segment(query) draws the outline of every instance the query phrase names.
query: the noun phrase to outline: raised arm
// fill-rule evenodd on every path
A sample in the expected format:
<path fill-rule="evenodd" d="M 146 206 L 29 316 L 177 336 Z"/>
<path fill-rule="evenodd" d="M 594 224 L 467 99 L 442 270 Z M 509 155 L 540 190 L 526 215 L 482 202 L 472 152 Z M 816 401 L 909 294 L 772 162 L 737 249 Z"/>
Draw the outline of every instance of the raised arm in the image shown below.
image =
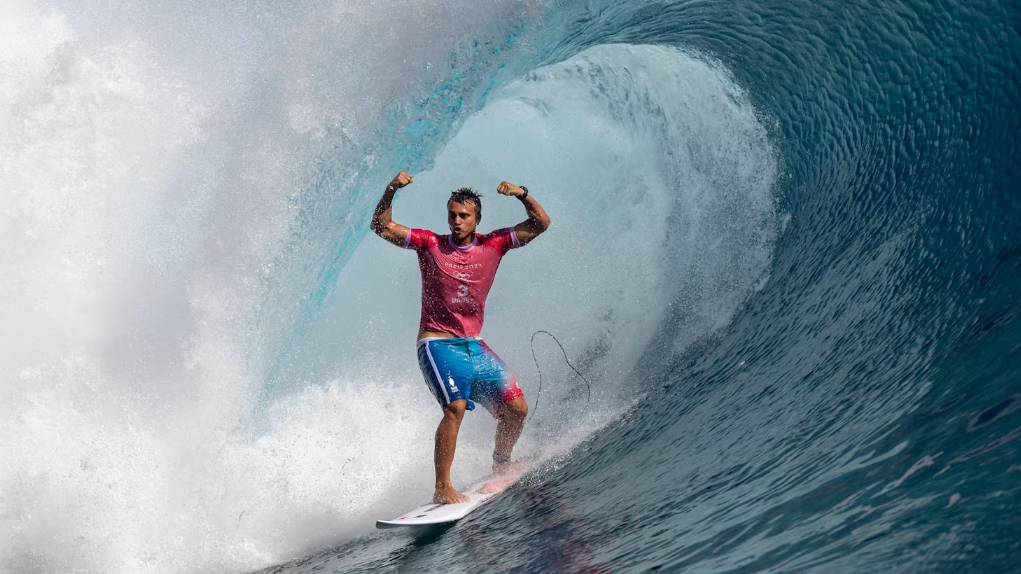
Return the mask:
<path fill-rule="evenodd" d="M 514 226 L 514 231 L 518 241 L 522 245 L 526 244 L 548 229 L 551 222 L 548 216 L 540 204 L 523 188 L 504 181 L 498 187 L 496 191 L 500 194 L 519 198 L 524 205 L 528 219 Z"/>
<path fill-rule="evenodd" d="M 375 210 L 370 227 L 375 233 L 392 244 L 403 247 L 410 232 L 409 228 L 392 220 L 392 202 L 397 190 L 412 183 L 412 175 L 402 170 L 388 185 Z"/>

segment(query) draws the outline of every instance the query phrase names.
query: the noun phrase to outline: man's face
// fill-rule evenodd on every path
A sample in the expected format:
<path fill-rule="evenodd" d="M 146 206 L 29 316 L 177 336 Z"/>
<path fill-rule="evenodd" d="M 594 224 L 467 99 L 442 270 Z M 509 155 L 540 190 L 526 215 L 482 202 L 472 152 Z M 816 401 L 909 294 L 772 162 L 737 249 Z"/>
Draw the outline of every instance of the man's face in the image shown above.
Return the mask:
<path fill-rule="evenodd" d="M 448 224 L 451 232 L 455 240 L 461 240 L 467 238 L 474 232 L 478 223 L 478 219 L 476 215 L 474 202 L 469 201 L 465 204 L 450 201 L 447 206 L 448 208 Z"/>

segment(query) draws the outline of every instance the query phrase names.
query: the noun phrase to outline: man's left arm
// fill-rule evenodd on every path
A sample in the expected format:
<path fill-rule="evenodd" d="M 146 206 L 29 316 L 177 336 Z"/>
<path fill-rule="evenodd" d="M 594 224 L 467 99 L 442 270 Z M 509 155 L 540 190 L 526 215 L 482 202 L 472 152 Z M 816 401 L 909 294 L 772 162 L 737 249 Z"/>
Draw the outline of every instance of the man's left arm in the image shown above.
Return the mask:
<path fill-rule="evenodd" d="M 504 181 L 498 187 L 496 191 L 500 194 L 519 198 L 524 205 L 528 219 L 516 225 L 513 229 L 518 241 L 521 245 L 527 244 L 549 228 L 551 222 L 549 217 L 539 203 L 523 188 Z"/>

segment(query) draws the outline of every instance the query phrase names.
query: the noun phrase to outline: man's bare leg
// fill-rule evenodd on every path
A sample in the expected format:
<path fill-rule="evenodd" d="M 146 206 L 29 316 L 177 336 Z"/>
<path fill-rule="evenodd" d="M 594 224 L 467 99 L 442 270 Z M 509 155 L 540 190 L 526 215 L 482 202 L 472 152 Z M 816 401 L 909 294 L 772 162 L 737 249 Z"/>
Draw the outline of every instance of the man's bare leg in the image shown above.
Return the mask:
<path fill-rule="evenodd" d="M 450 504 L 468 501 L 468 497 L 457 491 L 453 488 L 450 478 L 450 471 L 454 457 L 459 427 L 463 418 L 467 404 L 465 400 L 458 400 L 451 403 L 444 408 L 444 414 L 436 432 L 434 457 L 436 481 L 433 502 L 437 504 Z"/>
<path fill-rule="evenodd" d="M 524 426 L 528 411 L 528 407 L 523 397 L 518 397 L 504 405 L 501 417 L 498 423 L 495 440 L 493 471 L 499 475 L 512 471 L 515 466 L 511 461 L 511 454 Z"/>

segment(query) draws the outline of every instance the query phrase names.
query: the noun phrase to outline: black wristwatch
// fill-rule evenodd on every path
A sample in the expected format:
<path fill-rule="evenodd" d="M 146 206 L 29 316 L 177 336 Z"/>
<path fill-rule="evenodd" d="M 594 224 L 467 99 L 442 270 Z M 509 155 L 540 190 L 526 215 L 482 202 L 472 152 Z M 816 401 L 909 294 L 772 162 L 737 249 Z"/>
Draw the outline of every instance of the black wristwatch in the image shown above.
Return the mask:
<path fill-rule="evenodd" d="M 516 197 L 520 200 L 523 200 L 528 197 L 529 192 L 527 187 L 523 186 L 518 186 L 525 191 L 524 192 L 523 194 Z"/>

